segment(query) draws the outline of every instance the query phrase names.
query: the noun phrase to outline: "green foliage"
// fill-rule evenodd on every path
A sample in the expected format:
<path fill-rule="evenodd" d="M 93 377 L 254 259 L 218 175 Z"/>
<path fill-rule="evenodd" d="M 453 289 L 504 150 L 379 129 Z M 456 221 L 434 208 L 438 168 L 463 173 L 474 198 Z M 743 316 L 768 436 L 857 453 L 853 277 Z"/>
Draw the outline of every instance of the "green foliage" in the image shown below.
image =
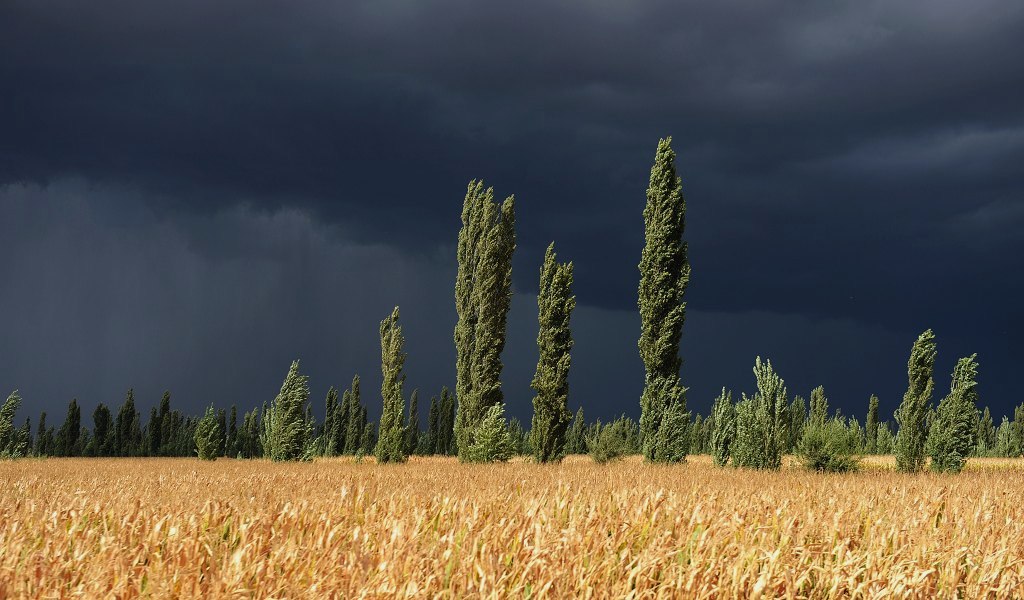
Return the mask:
<path fill-rule="evenodd" d="M 590 455 L 595 462 L 602 464 L 617 460 L 631 453 L 629 424 L 624 417 L 610 423 L 603 425 L 598 421 L 593 432 L 586 441 Z"/>
<path fill-rule="evenodd" d="M 539 358 L 531 386 L 536 393 L 533 401 L 532 438 L 531 443 L 536 460 L 543 463 L 561 460 L 565 453 L 566 433 L 572 416 L 568 408 L 569 372 L 573 342 L 570 327 L 570 319 L 576 303 L 571 291 L 573 279 L 573 263 L 558 263 L 552 242 L 547 249 L 541 271 L 538 298 L 539 330 L 537 340 Z"/>
<path fill-rule="evenodd" d="M 644 441 L 643 453 L 650 462 L 667 456 L 679 461 L 685 458 L 686 447 L 657 447 L 661 443 L 677 444 L 686 437 L 685 431 L 674 432 L 662 431 L 662 420 L 673 405 L 680 405 L 671 409 L 674 422 L 679 423 L 675 416 L 686 413 L 685 389 L 679 378 L 681 363 L 679 348 L 686 307 L 684 298 L 690 275 L 687 246 L 683 240 L 686 206 L 682 193 L 681 180 L 676 171 L 675 156 L 670 137 L 659 140 L 654 163 L 651 170 L 646 205 L 643 213 L 645 225 L 645 243 L 639 264 L 640 276 L 638 303 L 641 319 L 641 336 L 637 345 L 646 370 L 644 389 L 641 398 L 641 437 Z"/>
<path fill-rule="evenodd" d="M 752 397 L 748 397 L 744 394 L 742 399 L 736 406 L 736 439 L 732 446 L 732 458 L 734 466 L 766 470 L 778 470 L 781 466 L 784 430 L 783 420 L 785 416 L 787 404 L 787 395 L 783 380 L 773 371 L 770 360 L 762 363 L 761 358 L 757 356 L 753 370 L 757 381 L 758 392 Z"/>
<path fill-rule="evenodd" d="M 827 419 L 828 413 L 828 402 L 823 386 L 818 386 L 812 390 L 810 397 L 810 408 L 808 416 L 808 420 L 822 423 Z"/>
<path fill-rule="evenodd" d="M 986 456 L 994 452 L 996 445 L 996 429 L 989 409 L 987 406 L 979 413 L 976 425 L 976 442 L 975 455 L 980 456 Z"/>
<path fill-rule="evenodd" d="M 418 401 L 418 389 L 414 389 L 410 398 L 409 411 L 405 429 L 405 440 L 404 449 L 407 456 L 416 453 L 419 443 L 420 431 Z"/>
<path fill-rule="evenodd" d="M 690 442 L 690 413 L 682 410 L 683 403 L 673 402 L 668 405 L 663 413 L 659 427 L 656 433 L 656 439 L 653 448 L 655 454 L 649 459 L 653 462 L 666 463 L 676 463 L 685 461 Z"/>
<path fill-rule="evenodd" d="M 876 446 L 876 452 L 881 455 L 893 454 L 895 447 L 895 437 L 888 422 L 884 422 L 879 425 Z"/>
<path fill-rule="evenodd" d="M 502 365 L 500 356 L 505 344 L 508 312 L 512 298 L 511 279 L 512 256 L 516 245 L 515 238 L 514 198 L 510 196 L 500 206 L 495 202 L 492 188 L 484 189 L 483 181 L 470 181 L 464 201 L 457 251 L 458 269 L 456 278 L 455 295 L 458 320 L 455 331 L 458 411 L 455 424 L 456 445 L 461 460 L 473 460 L 468 454 L 470 447 L 477 447 L 476 433 L 490 407 L 504 403 L 500 380 Z"/>
<path fill-rule="evenodd" d="M 489 406 L 474 433 L 473 441 L 460 458 L 466 462 L 486 462 L 507 461 L 513 454 L 514 444 L 506 423 L 504 412 L 504 403 Z"/>
<path fill-rule="evenodd" d="M 22 399 L 16 389 L 8 397 L 0 409 L 0 458 L 19 458 L 25 456 L 28 451 L 28 441 L 21 430 L 15 429 L 13 422 L 15 416 L 21 405 Z"/>
<path fill-rule="evenodd" d="M 212 405 L 207 408 L 203 417 L 199 420 L 195 429 L 194 438 L 198 456 L 202 460 L 213 461 L 219 456 L 220 442 L 222 436 L 220 423 L 217 414 Z"/>
<path fill-rule="evenodd" d="M 142 452 L 143 440 L 140 422 L 140 418 L 135 406 L 133 389 L 128 389 L 125 401 L 118 410 L 114 433 L 115 438 L 113 448 L 113 456 L 140 456 Z"/>
<path fill-rule="evenodd" d="M 582 454 L 587 452 L 586 428 L 587 428 L 582 407 L 580 407 L 575 414 L 567 433 L 566 450 L 566 454 Z"/>
<path fill-rule="evenodd" d="M 405 436 L 406 428 L 403 422 L 405 404 L 403 388 L 405 376 L 402 372 L 406 356 L 404 349 L 404 337 L 399 322 L 399 308 L 395 307 L 391 315 L 383 320 L 380 325 L 382 383 L 381 390 L 383 408 L 379 426 L 379 434 L 374 450 L 378 463 L 406 462 L 407 458 L 405 450 Z"/>
<path fill-rule="evenodd" d="M 355 455 L 363 448 L 365 452 L 364 431 L 367 426 L 366 407 L 361 403 L 360 388 L 360 379 L 357 373 L 353 378 L 350 388 L 343 395 L 348 397 L 348 420 L 346 431 L 344 454 Z"/>
<path fill-rule="evenodd" d="M 931 458 L 931 468 L 936 471 L 953 472 L 960 472 L 975 445 L 977 405 L 977 381 L 978 367 L 975 354 L 960 359 L 954 370 L 949 394 L 941 400 L 937 408 L 935 419 L 929 431 L 929 443 Z"/>
<path fill-rule="evenodd" d="M 869 399 L 869 405 L 866 418 L 865 433 L 865 451 L 869 454 L 874 454 L 877 450 L 877 444 L 879 421 L 879 400 L 877 396 L 871 395 Z"/>
<path fill-rule="evenodd" d="M 455 399 L 447 387 L 443 387 L 441 393 L 438 404 L 438 410 L 437 441 L 435 452 L 442 455 L 454 455 L 456 451 L 454 433 L 454 427 L 456 416 L 456 412 Z"/>
<path fill-rule="evenodd" d="M 784 420 L 786 426 L 784 452 L 794 452 L 802 437 L 803 429 L 807 417 L 804 398 L 798 395 L 792 401 L 787 408 L 787 414 Z"/>
<path fill-rule="evenodd" d="M 263 417 L 263 431 L 260 439 L 265 457 L 275 461 L 299 460 L 303 457 L 309 433 L 304 408 L 309 398 L 308 377 L 299 373 L 299 360 L 294 360 L 277 396 Z"/>
<path fill-rule="evenodd" d="M 731 392 L 723 388 L 720 394 L 713 403 L 711 418 L 713 425 L 710 443 L 712 457 L 716 466 L 725 466 L 728 462 L 731 455 L 732 446 L 736 437 L 736 410 L 733 404 Z"/>
<path fill-rule="evenodd" d="M 55 442 L 56 448 L 56 454 L 60 456 L 76 456 L 80 455 L 84 449 L 80 443 L 81 423 L 81 410 L 75 398 L 69 404 L 64 423 L 58 431 Z"/>
<path fill-rule="evenodd" d="M 914 343 L 908 364 L 908 388 L 895 415 L 899 428 L 895 441 L 895 449 L 897 469 L 904 472 L 917 472 L 923 468 L 925 461 L 926 421 L 934 385 L 933 374 L 936 355 L 936 344 L 933 332 L 929 329 L 922 333 Z"/>
<path fill-rule="evenodd" d="M 807 468 L 823 472 L 844 472 L 856 470 L 860 462 L 861 428 L 853 418 L 847 425 L 841 417 L 823 418 L 819 415 L 808 420 L 803 430 L 802 437 L 797 449 L 798 455 Z"/>

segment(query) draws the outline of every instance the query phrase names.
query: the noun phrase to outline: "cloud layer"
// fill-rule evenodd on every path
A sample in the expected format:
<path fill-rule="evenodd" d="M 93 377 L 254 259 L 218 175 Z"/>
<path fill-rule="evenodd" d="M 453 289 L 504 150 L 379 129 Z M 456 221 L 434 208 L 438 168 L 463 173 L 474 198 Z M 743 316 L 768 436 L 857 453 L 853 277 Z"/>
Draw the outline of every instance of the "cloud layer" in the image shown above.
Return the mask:
<path fill-rule="evenodd" d="M 525 389 L 533 361 L 530 295 L 543 249 L 551 239 L 577 266 L 579 360 L 572 387 L 602 414 L 634 410 L 638 388 L 633 317 L 646 174 L 658 136 L 673 134 L 689 206 L 688 230 L 693 268 L 685 366 L 698 406 L 721 384 L 742 388 L 755 354 L 771 354 L 799 389 L 823 382 L 856 411 L 870 390 L 897 397 L 909 345 L 921 328 L 935 327 L 941 346 L 940 390 L 955 356 L 978 351 L 984 400 L 1001 412 L 1014 403 L 1012 373 L 1024 356 L 1011 337 L 1024 327 L 1019 309 L 1024 216 L 1024 7 L 1015 2 L 842 2 L 825 5 L 671 2 L 529 2 L 511 7 L 465 1 L 269 2 L 15 2 L 0 6 L 0 226 L 8 249 L 0 263 L 7 289 L 0 300 L 8 331 L 0 356 L 0 385 L 37 389 L 59 406 L 72 395 L 107 397 L 130 384 L 153 392 L 168 386 L 199 402 L 260 402 L 276 388 L 290 358 L 301 354 L 322 386 L 375 370 L 376 322 L 400 303 L 410 336 L 410 377 L 427 389 L 449 382 L 452 257 L 462 191 L 469 178 L 484 177 L 501 196 L 516 193 L 520 243 L 515 265 L 517 332 L 506 351 L 514 389 Z"/>

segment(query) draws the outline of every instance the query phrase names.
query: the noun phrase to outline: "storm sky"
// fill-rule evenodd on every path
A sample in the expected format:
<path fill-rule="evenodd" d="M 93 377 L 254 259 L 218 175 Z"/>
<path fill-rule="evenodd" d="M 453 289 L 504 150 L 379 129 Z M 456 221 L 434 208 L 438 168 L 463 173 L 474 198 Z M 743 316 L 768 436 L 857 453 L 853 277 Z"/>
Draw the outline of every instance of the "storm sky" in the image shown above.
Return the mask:
<path fill-rule="evenodd" d="M 0 389 L 20 389 L 28 415 L 45 409 L 59 421 L 72 396 L 84 404 L 84 425 L 97 402 L 117 405 L 131 386 L 144 412 L 169 388 L 175 406 L 196 412 L 209 403 L 246 410 L 273 399 L 293 357 L 302 359 L 319 413 L 328 385 L 345 386 L 359 372 L 372 419 L 380 412 L 378 322 L 399 304 L 407 339 L 407 391 L 418 387 L 423 399 L 454 383 L 455 244 L 466 183 L 482 177 L 499 198 L 515 194 L 518 235 L 504 385 L 510 414 L 529 420 L 536 351 L 536 294 L 539 263 L 549 241 L 577 269 L 570 407 L 584 406 L 588 419 L 638 414 L 643 379 L 636 300 L 646 183 L 658 138 L 671 134 L 688 206 L 686 234 L 692 267 L 682 351 L 689 406 L 705 414 L 718 388 L 752 392 L 754 356 L 770 357 L 793 395 L 823 384 L 833 405 L 862 418 L 869 394 L 877 393 L 887 419 L 905 391 L 909 347 L 925 327 L 938 335 L 937 398 L 946 392 L 955 358 L 978 352 L 981 400 L 999 417 L 1020 402 L 1024 218 L 1024 3 L 1013 1 L 686 2 L 373 0 L 334 2 L 5 0 L 0 12 Z"/>

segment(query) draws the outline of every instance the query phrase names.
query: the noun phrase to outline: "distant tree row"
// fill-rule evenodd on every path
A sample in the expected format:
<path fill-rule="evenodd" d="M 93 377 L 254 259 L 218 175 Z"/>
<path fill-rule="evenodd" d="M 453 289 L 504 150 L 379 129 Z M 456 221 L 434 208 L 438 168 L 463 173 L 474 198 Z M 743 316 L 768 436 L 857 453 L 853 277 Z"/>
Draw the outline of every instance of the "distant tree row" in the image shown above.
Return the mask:
<path fill-rule="evenodd" d="M 539 269 L 537 364 L 532 383 L 534 411 L 527 430 L 517 419 L 507 420 L 501 380 L 516 242 L 514 196 L 497 203 L 493 189 L 474 179 L 466 189 L 457 241 L 455 301 L 458 318 L 453 335 L 456 352 L 455 395 L 444 389 L 430 401 L 426 430 L 421 430 L 417 390 L 406 397 L 404 368 L 407 357 L 398 306 L 381 323 L 381 421 L 368 422 L 358 374 L 340 396 L 335 388 L 328 390 L 322 424 L 313 419 L 308 380 L 294 360 L 274 401 L 243 415 L 239 426 L 237 409 L 208 407 L 202 416 L 186 416 L 171 409 L 168 392 L 143 427 L 131 389 L 115 415 L 102 403 L 94 409 L 92 430 L 83 426 L 77 401 L 71 401 L 63 426 L 55 430 L 41 413 L 34 437 L 30 420 L 17 429 L 12 422 L 21 400 L 15 392 L 0 409 L 0 456 L 179 456 L 265 458 L 278 461 L 373 453 L 379 463 L 403 462 L 412 454 L 456 455 L 464 462 L 502 461 L 516 454 L 531 455 L 537 462 L 557 462 L 570 453 L 590 453 L 599 463 L 637 452 L 650 462 L 676 463 L 695 453 L 710 453 L 718 465 L 770 470 L 780 468 L 784 454 L 798 454 L 808 468 L 832 472 L 855 469 L 861 455 L 895 453 L 899 470 L 914 472 L 929 464 L 934 470 L 960 471 L 969 455 L 1019 456 L 1024 450 L 1024 404 L 996 428 L 988 409 L 978 412 L 976 356 L 959 360 L 947 395 L 933 407 L 935 337 L 929 329 L 914 344 L 908 366 L 908 388 L 892 422 L 879 420 L 878 397 L 870 397 L 863 427 L 857 419 L 830 411 L 823 387 L 812 390 L 808 407 L 800 396 L 792 398 L 769 360 L 755 359 L 756 392 L 749 396 L 722 389 L 708 416 L 691 418 L 681 374 L 680 345 L 691 269 L 684 235 L 686 208 L 670 138 L 659 139 L 643 208 L 645 240 L 639 263 L 638 308 L 642 325 L 637 347 L 646 369 L 638 423 L 624 416 L 609 423 L 585 423 L 581 407 L 574 417 L 569 410 L 569 374 L 573 342 L 570 321 L 577 302 L 572 292 L 573 262 L 559 262 L 552 242 Z"/>

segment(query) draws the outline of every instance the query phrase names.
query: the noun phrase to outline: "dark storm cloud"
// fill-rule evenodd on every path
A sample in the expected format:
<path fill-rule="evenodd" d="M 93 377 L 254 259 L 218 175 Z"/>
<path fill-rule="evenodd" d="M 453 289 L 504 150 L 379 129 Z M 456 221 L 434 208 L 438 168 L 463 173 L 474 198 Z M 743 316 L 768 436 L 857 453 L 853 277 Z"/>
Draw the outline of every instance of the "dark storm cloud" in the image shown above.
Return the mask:
<path fill-rule="evenodd" d="M 623 364 L 612 354 L 583 358 L 602 343 L 635 360 L 635 331 L 611 327 L 634 307 L 644 187 L 656 137 L 674 134 L 689 207 L 688 230 L 693 267 L 686 374 L 701 402 L 739 366 L 741 372 L 779 336 L 789 342 L 772 351 L 790 379 L 803 377 L 860 393 L 877 377 L 876 351 L 896 372 L 877 373 L 878 387 L 895 390 L 910 342 L 923 327 L 936 327 L 944 359 L 977 350 L 993 406 L 1010 405 L 1011 367 L 1024 358 L 1010 340 L 1024 325 L 1019 310 L 1024 190 L 1024 4 L 993 0 L 977 2 L 838 3 L 536 2 L 509 4 L 465 2 L 9 2 L 0 7 L 0 182 L 7 185 L 2 216 L 20 255 L 36 256 L 48 269 L 8 257 L 0 266 L 22 288 L 19 305 L 8 295 L 3 308 L 28 310 L 66 336 L 57 350 L 25 332 L 18 359 L 38 367 L 50 351 L 113 386 L 144 370 L 149 383 L 204 372 L 196 386 L 215 385 L 196 362 L 203 355 L 223 370 L 265 369 L 298 353 L 325 362 L 326 345 L 296 346 L 261 358 L 247 353 L 295 330 L 323 333 L 318 323 L 351 315 L 335 332 L 362 331 L 351 352 L 374 346 L 376 322 L 394 302 L 426 314 L 450 314 L 451 251 L 463 187 L 470 177 L 486 177 L 500 195 L 517 194 L 519 230 L 516 285 L 525 295 L 535 288 L 536 264 L 550 239 L 577 264 L 579 381 L 588 381 L 586 364 Z M 27 234 L 11 198 L 20 194 L 48 207 L 67 206 L 69 194 L 94 229 L 76 248 L 54 233 L 69 216 L 38 208 L 35 229 L 50 232 L 47 243 Z M 112 348 L 143 342 L 147 328 L 150 341 L 121 359 L 106 355 L 103 369 L 72 359 L 75 345 L 106 339 Z M 173 303 L 136 289 L 106 296 L 120 268 L 173 297 L 190 294 L 195 303 Z M 167 274 L 153 281 L 133 248 L 158 239 Z M 94 272 L 108 287 L 83 285 L 83 301 L 39 301 Z M 528 383 L 533 335 L 508 350 L 510 368 Z M 257 338 L 242 344 L 220 326 L 246 330 L 252 320 L 271 323 Z M 356 295 L 339 281 L 338 261 L 363 275 Z M 715 341 L 708 324 L 730 332 L 713 362 L 700 353 Z M 635 406 L 635 372 L 622 368 L 620 394 Z M 450 354 L 450 329 L 438 326 L 429 343 Z M 515 318 L 529 322 L 529 299 L 520 297 Z M 188 323 L 208 316 L 213 321 L 192 331 Z M 207 300 L 198 285 L 220 290 Z M 405 267 L 411 278 L 385 276 Z M 792 340 L 819 340 L 814 349 Z"/>

